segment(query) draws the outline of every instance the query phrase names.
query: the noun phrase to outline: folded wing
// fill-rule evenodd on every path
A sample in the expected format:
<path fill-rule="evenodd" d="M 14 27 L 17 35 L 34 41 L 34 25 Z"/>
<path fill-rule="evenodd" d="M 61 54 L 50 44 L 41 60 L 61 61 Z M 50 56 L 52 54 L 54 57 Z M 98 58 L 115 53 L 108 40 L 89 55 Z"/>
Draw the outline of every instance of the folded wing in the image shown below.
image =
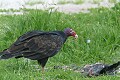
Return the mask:
<path fill-rule="evenodd" d="M 2 59 L 6 59 L 10 57 L 16 57 L 20 56 L 31 59 L 36 60 L 42 59 L 43 58 L 50 57 L 56 54 L 60 49 L 63 43 L 64 42 L 62 36 L 57 33 L 53 32 L 53 33 L 46 32 L 32 31 L 33 32 L 29 32 L 25 34 L 18 38 L 18 39 L 11 47 L 4 51 L 3 50 L 3 55 L 1 57 Z"/>

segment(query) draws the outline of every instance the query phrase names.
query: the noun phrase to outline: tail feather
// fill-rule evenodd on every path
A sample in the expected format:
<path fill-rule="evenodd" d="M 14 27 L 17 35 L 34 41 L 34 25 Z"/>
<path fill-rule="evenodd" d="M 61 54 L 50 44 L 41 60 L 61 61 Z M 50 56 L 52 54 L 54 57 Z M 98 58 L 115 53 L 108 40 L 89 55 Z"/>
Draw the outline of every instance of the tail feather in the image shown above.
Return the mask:
<path fill-rule="evenodd" d="M 118 62 L 113 64 L 109 66 L 107 66 L 100 71 L 100 74 L 104 74 L 108 71 L 114 70 L 117 69 L 120 64 L 120 61 L 118 61 Z"/>
<path fill-rule="evenodd" d="M 1 56 L 0 59 L 8 59 L 13 57 L 13 55 L 9 54 L 5 54 Z"/>
<path fill-rule="evenodd" d="M 120 64 L 120 61 L 118 61 L 118 62 L 113 64 L 108 67 L 108 70 L 116 69 Z"/>
<path fill-rule="evenodd" d="M 0 56 L 4 55 L 3 54 L 3 52 L 0 52 Z"/>
<path fill-rule="evenodd" d="M 0 59 L 8 59 L 14 56 L 15 55 L 12 55 L 9 51 L 5 50 L 2 52 L 0 52 Z"/>

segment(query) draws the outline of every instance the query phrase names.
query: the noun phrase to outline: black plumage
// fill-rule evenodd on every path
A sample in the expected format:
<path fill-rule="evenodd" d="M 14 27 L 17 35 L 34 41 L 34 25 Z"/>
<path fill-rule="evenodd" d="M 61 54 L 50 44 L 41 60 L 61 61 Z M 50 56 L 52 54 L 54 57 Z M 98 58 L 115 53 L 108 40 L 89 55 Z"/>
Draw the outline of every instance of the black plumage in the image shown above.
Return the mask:
<path fill-rule="evenodd" d="M 21 58 L 22 57 L 27 58 L 33 60 L 37 60 L 40 65 L 44 68 L 45 65 L 48 59 L 48 58 L 53 56 L 59 51 L 66 40 L 69 36 L 73 36 L 73 37 L 77 38 L 77 34 L 71 29 L 69 28 L 67 28 L 63 31 L 53 31 L 49 32 L 39 31 L 31 31 L 24 34 L 17 39 L 16 42 L 15 42 L 7 49 L 0 53 L 0 58 L 3 59 L 8 59 L 13 57 L 17 58 Z"/>
<path fill-rule="evenodd" d="M 120 61 L 118 61 L 118 62 L 111 65 L 107 65 L 98 73 L 101 74 L 114 74 L 120 65 Z"/>
<path fill-rule="evenodd" d="M 99 63 L 88 65 L 87 65 L 82 69 L 81 73 L 85 75 L 86 76 L 92 77 L 93 76 L 106 75 L 114 75 L 117 71 L 120 65 L 120 61 L 118 61 L 118 62 L 111 65 L 103 64 L 104 63 Z"/>

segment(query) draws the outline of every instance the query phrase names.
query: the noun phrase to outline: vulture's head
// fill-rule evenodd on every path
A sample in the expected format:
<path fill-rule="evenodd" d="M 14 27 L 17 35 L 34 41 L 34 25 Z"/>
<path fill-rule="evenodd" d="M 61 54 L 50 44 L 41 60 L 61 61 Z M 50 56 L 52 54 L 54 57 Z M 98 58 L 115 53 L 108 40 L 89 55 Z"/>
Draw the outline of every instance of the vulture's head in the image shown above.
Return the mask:
<path fill-rule="evenodd" d="M 70 28 L 66 28 L 65 30 L 64 28 L 64 33 L 68 36 L 73 36 L 75 39 L 79 37 L 78 36 L 75 31 Z"/>

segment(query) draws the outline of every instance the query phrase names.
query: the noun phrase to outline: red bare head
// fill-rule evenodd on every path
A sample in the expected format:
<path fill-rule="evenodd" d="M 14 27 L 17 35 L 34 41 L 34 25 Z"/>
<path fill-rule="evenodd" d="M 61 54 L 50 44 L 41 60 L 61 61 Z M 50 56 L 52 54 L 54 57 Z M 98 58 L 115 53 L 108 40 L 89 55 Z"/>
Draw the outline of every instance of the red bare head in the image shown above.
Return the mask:
<path fill-rule="evenodd" d="M 64 28 L 64 33 L 68 36 L 73 36 L 75 39 L 79 37 L 78 36 L 75 31 L 70 28 L 66 28 L 65 30 Z"/>

